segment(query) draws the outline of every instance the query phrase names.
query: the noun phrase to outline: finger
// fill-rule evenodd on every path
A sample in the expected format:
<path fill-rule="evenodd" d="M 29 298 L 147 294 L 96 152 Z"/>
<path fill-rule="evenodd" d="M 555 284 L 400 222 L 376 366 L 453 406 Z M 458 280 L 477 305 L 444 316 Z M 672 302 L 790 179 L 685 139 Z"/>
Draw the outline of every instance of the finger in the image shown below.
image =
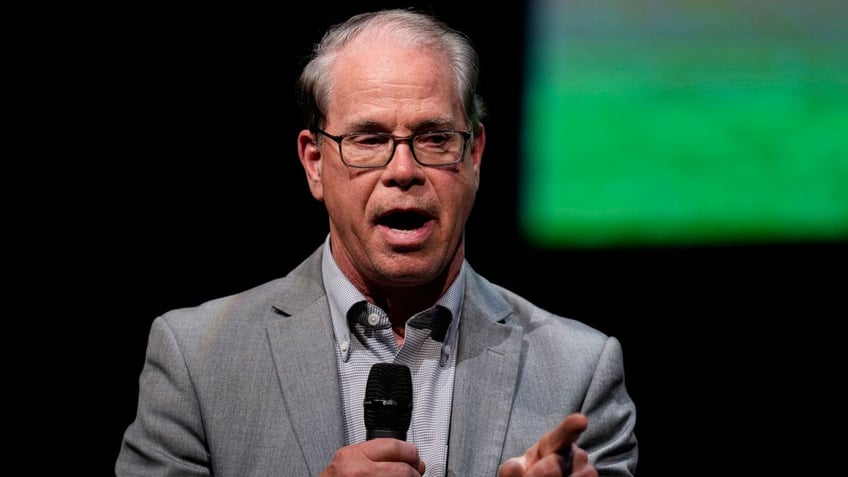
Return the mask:
<path fill-rule="evenodd" d="M 562 456 L 556 453 L 552 453 L 539 460 L 526 472 L 525 477 L 554 477 L 567 476 L 571 474 L 570 463 L 568 465 L 568 469 L 565 468 L 565 462 Z"/>
<path fill-rule="evenodd" d="M 363 474 L 355 474 L 357 475 L 378 476 L 421 477 L 422 473 L 406 463 L 398 462 L 376 462 Z"/>
<path fill-rule="evenodd" d="M 568 416 L 553 429 L 541 437 L 538 443 L 540 457 L 544 457 L 552 453 L 560 452 L 565 456 L 570 456 L 571 446 L 577 439 L 582 432 L 587 428 L 588 422 L 586 417 L 583 414 L 575 413 Z"/>
<path fill-rule="evenodd" d="M 589 464 L 588 453 L 581 448 L 575 446 L 573 449 L 573 469 L 571 475 L 574 477 L 598 477 L 597 471 L 593 466 Z"/>
<path fill-rule="evenodd" d="M 363 446 L 363 455 L 373 462 L 392 463 L 402 463 L 414 469 L 420 474 L 424 474 L 426 467 L 423 460 L 420 459 L 417 447 L 411 443 L 397 439 L 385 438 L 376 438 L 358 444 Z M 378 475 L 399 475 L 396 470 L 390 471 L 387 469 Z"/>
<path fill-rule="evenodd" d="M 408 442 L 397 439 L 389 438 L 377 438 L 363 442 L 364 447 L 363 452 L 371 461 L 387 461 L 404 462 L 410 465 L 414 468 L 418 468 L 421 463 L 417 447 Z"/>
<path fill-rule="evenodd" d="M 524 475 L 525 467 L 525 457 L 515 457 L 509 459 L 501 465 L 498 474 L 499 477 L 521 477 Z"/>
<path fill-rule="evenodd" d="M 372 475 L 409 475 L 422 476 L 426 469 L 425 463 L 420 459 L 417 447 L 408 442 L 392 438 L 377 438 L 360 443 L 364 447 L 363 452 L 366 457 L 373 462 Z"/>

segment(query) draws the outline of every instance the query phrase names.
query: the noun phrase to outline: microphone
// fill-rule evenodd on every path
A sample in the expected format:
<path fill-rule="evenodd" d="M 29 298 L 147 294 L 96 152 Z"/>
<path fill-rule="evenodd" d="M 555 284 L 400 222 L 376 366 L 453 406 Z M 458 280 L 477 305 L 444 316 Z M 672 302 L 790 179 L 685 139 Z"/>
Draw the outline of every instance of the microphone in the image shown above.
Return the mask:
<path fill-rule="evenodd" d="M 390 363 L 375 363 L 370 370 L 365 392 L 364 405 L 364 418 L 367 432 L 366 440 L 382 437 L 387 437 L 405 440 L 411 419 L 412 409 L 412 382 L 410 369 L 406 365 Z"/>

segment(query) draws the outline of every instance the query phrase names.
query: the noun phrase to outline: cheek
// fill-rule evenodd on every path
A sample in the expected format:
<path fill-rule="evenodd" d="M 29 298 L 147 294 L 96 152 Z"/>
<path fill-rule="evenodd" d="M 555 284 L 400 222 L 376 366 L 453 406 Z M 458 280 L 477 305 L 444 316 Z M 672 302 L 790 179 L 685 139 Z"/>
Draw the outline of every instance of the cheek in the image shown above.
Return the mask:
<path fill-rule="evenodd" d="M 352 217 L 359 221 L 365 210 L 372 188 L 369 184 L 364 181 L 358 181 L 357 178 L 352 178 L 347 175 L 340 177 L 332 176 L 337 173 L 326 170 L 323 181 L 324 200 L 329 211 L 338 213 L 337 217 L 347 216 Z"/>
<path fill-rule="evenodd" d="M 456 225 L 461 228 L 470 215 L 474 204 L 479 184 L 479 176 L 472 172 L 467 172 L 463 174 L 461 182 L 456 180 L 444 185 L 444 191 L 447 191 L 447 195 L 442 195 L 443 198 L 448 197 L 451 202 L 450 207 L 455 215 Z"/>
<path fill-rule="evenodd" d="M 480 184 L 479 169 L 475 167 L 469 178 L 465 194 L 464 200 L 467 207 L 466 220 L 470 214 L 473 207 Z"/>
<path fill-rule="evenodd" d="M 466 199 L 472 202 L 479 188 L 480 182 L 479 168 L 475 166 L 476 167 L 469 168 L 464 175 L 465 179 L 465 184 L 463 184 L 463 193 Z"/>

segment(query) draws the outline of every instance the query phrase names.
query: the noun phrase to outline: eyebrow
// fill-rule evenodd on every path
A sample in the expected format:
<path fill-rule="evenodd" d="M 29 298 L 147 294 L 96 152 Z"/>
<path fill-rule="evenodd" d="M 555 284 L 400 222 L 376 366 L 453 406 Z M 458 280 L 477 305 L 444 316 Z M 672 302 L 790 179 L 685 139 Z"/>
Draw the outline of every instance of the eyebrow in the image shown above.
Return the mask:
<path fill-rule="evenodd" d="M 442 130 L 448 128 L 455 129 L 455 124 L 453 120 L 444 118 L 437 118 L 423 121 L 413 125 L 410 129 L 413 133 L 417 132 L 433 130 Z M 384 124 L 374 121 L 363 121 L 350 124 L 347 130 L 351 132 L 389 132 Z"/>

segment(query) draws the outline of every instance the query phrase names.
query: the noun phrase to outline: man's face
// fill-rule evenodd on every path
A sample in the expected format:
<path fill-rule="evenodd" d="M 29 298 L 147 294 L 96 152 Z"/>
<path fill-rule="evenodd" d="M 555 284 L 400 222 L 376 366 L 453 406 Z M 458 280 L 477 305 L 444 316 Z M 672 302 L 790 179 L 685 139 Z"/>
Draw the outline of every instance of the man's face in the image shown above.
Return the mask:
<path fill-rule="evenodd" d="M 313 195 L 324 202 L 329 213 L 333 255 L 344 272 L 372 286 L 405 288 L 430 282 L 452 265 L 457 266 L 465 256 L 462 247 L 464 226 L 472 208 L 479 183 L 480 164 L 485 138 L 481 132 L 468 141 L 462 162 L 451 166 L 427 167 L 415 162 L 408 142 L 399 143 L 388 166 L 372 169 L 359 169 L 346 166 L 341 160 L 337 143 L 327 138 L 300 150 Z M 324 129 L 332 136 L 355 132 L 381 132 L 404 136 L 427 130 L 466 130 L 465 117 L 446 62 L 433 52 L 406 46 L 390 37 L 373 37 L 357 39 L 341 52 L 332 72 L 333 87 Z"/>

